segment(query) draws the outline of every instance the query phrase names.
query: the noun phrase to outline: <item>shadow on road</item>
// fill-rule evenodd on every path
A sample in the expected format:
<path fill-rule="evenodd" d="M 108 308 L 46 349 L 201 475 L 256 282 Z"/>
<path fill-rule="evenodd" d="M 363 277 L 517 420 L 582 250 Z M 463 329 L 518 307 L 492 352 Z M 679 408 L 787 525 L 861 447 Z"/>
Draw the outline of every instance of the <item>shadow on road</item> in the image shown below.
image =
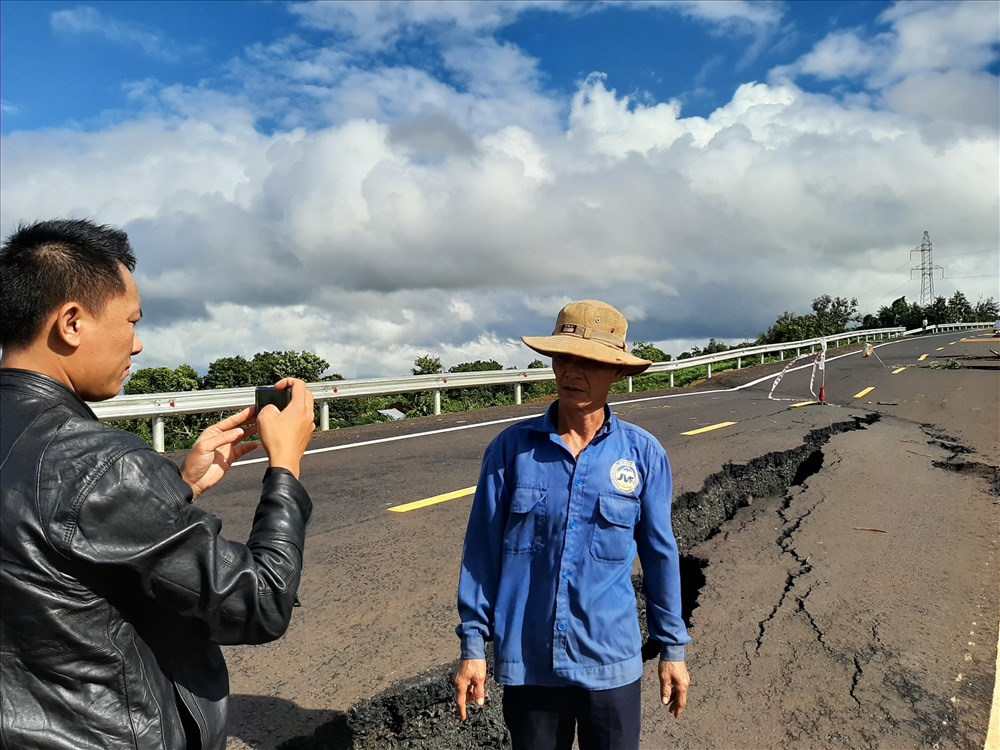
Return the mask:
<path fill-rule="evenodd" d="M 345 713 L 341 711 L 304 709 L 293 702 L 278 697 L 239 694 L 230 696 L 229 708 L 231 729 L 252 724 L 263 726 L 291 724 L 305 726 L 322 725 L 315 739 L 322 741 L 320 746 L 327 750 L 345 750 L 352 747 L 352 740 Z M 240 736 L 238 730 L 230 734 L 255 750 L 274 750 L 278 745 L 274 742 L 266 741 L 262 743 L 258 740 Z M 280 744 L 281 750 L 297 750 L 302 746 L 294 740 Z"/>

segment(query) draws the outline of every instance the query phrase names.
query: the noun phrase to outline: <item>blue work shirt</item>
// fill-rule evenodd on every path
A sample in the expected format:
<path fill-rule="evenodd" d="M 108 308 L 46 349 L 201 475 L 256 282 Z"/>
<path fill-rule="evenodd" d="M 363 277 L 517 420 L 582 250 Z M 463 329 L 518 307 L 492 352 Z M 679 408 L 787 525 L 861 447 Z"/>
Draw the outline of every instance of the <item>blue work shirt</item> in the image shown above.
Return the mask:
<path fill-rule="evenodd" d="M 662 644 L 661 660 L 684 661 L 684 645 L 690 641 L 681 616 L 679 557 L 671 523 L 672 476 L 665 450 L 647 431 L 617 419 L 607 406 L 605 423 L 589 445 L 575 459 L 557 432 L 557 401 L 544 415 L 506 429 L 491 443 L 485 454 L 466 534 L 458 592 L 462 659 L 485 659 L 485 641 L 494 640 L 496 680 L 505 685 L 579 686 L 597 690 L 625 686 L 642 677 L 641 638 L 631 577 L 637 551 L 642 566 L 649 636 Z"/>

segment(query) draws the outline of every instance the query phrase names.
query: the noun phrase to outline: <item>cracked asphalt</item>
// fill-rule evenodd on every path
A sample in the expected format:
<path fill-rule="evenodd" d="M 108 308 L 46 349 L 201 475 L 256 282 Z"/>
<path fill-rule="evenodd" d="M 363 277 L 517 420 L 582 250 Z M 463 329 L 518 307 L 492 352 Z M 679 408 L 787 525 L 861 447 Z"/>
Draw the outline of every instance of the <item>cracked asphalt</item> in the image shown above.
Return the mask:
<path fill-rule="evenodd" d="M 988 562 L 995 561 L 996 497 L 988 494 L 980 478 L 928 470 L 951 454 L 931 441 L 926 427 L 885 417 L 866 430 L 836 435 L 823 447 L 823 468 L 783 496 L 763 499 L 740 509 L 714 536 L 691 551 L 708 562 L 706 576 L 692 620 L 693 645 L 689 659 L 693 682 L 688 712 L 681 721 L 664 725 L 653 706 L 647 707 L 643 746 L 689 748 L 858 748 L 982 748 L 993 687 L 996 627 L 996 569 Z M 973 580 L 973 596 L 955 581 Z M 888 457 L 894 471 L 883 470 Z"/>
<path fill-rule="evenodd" d="M 795 408 L 766 399 L 770 382 L 733 393 L 717 393 L 761 375 L 759 368 L 714 379 L 690 398 L 645 402 L 621 397 L 617 413 L 655 432 L 668 448 L 675 474 L 675 527 L 685 562 L 684 581 L 692 643 L 687 656 L 693 682 L 686 714 L 677 722 L 659 706 L 654 667 L 646 666 L 642 748 L 982 748 L 994 682 L 998 618 L 997 563 L 1000 368 L 982 367 L 946 371 L 917 366 L 897 378 L 864 362 L 828 363 L 826 382 L 832 405 Z M 451 681 L 456 657 L 454 587 L 469 501 L 446 502 L 416 513 L 386 513 L 389 506 L 474 484 L 483 448 L 506 420 L 545 408 L 529 405 L 316 435 L 315 446 L 332 450 L 312 458 L 304 476 L 317 505 L 309 535 L 300 608 L 286 637 L 271 646 L 227 648 L 233 690 L 230 749 L 507 748 L 499 711 L 501 687 L 491 686 L 487 707 L 461 726 L 453 714 Z M 231 537 L 247 528 L 260 471 L 243 470 L 213 502 Z M 706 438 L 679 438 L 682 428 L 733 420 L 739 425 Z M 883 359 L 915 360 L 925 342 L 909 341 L 881 351 Z M 808 373 L 788 374 L 782 385 L 801 392 Z M 432 446 L 404 435 L 444 429 Z M 850 397 L 872 383 L 879 387 L 869 402 Z"/>

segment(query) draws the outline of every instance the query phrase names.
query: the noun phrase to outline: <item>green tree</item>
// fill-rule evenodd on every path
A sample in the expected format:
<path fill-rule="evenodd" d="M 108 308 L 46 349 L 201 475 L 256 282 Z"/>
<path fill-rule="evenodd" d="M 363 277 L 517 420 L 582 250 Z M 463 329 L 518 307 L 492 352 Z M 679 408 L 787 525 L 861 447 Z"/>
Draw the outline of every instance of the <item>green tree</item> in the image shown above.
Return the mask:
<path fill-rule="evenodd" d="M 448 371 L 452 373 L 502 370 L 503 366 L 495 360 L 477 360 L 473 362 L 462 363 L 451 367 Z"/>
<path fill-rule="evenodd" d="M 631 352 L 634 356 L 654 362 L 662 362 L 671 361 L 672 356 L 663 352 L 663 351 L 651 343 L 640 341 L 635 341 L 631 348 Z"/>
<path fill-rule="evenodd" d="M 902 326 L 908 329 L 918 328 L 922 326 L 922 321 L 926 316 L 924 308 L 917 304 L 908 304 L 904 296 L 893 301 L 890 305 L 879 308 L 876 318 L 876 327 L 887 327 Z"/>
<path fill-rule="evenodd" d="M 444 372 L 443 366 L 439 358 L 427 354 L 415 359 L 414 366 L 411 371 L 412 375 L 440 374 Z"/>
<path fill-rule="evenodd" d="M 184 364 L 173 370 L 167 367 L 146 368 L 135 371 L 125 386 L 125 394 L 150 394 L 191 391 L 199 390 L 201 384 L 198 374 L 191 366 Z M 186 449 L 195 441 L 202 431 L 215 421 L 215 415 L 205 414 L 192 414 L 173 417 L 169 417 L 164 420 L 164 432 L 165 450 L 172 451 Z M 152 430 L 151 421 L 147 420 L 126 420 L 112 423 L 116 426 L 138 435 L 148 442 L 152 443 Z"/>
<path fill-rule="evenodd" d="M 447 391 L 450 411 L 512 403 L 513 399 L 512 386 L 498 385 L 467 388 L 457 391 Z M 462 363 L 449 368 L 449 373 L 477 372 L 486 371 L 498 371 L 504 369 L 500 363 L 491 359 Z"/>
<path fill-rule="evenodd" d="M 522 397 L 527 400 L 549 397 L 553 395 L 556 391 L 554 381 L 542 381 L 529 383 L 524 386 L 522 392 Z M 544 369 L 550 366 L 542 360 L 537 358 L 529 362 L 526 369 Z"/>
<path fill-rule="evenodd" d="M 274 383 L 284 378 L 292 377 L 301 379 L 308 383 L 319 382 L 322 378 L 323 372 L 329 367 L 329 363 L 315 354 L 307 351 L 298 352 L 292 351 L 266 352 L 256 354 L 250 362 L 251 372 L 255 382 L 247 385 L 264 385 Z"/>
<path fill-rule="evenodd" d="M 425 416 L 433 413 L 433 392 L 428 391 L 409 394 L 404 401 L 408 404 L 407 413 L 419 416 Z M 441 374 L 445 371 L 440 359 L 426 354 L 415 359 L 411 374 L 416 375 Z M 449 396 L 447 391 L 443 391 L 441 395 L 442 411 Z"/>
<path fill-rule="evenodd" d="M 258 353 L 249 361 L 242 356 L 224 357 L 212 362 L 203 381 L 203 389 L 248 387 L 272 384 L 286 377 L 294 377 L 309 382 L 321 382 L 323 373 L 329 366 L 328 362 L 312 352 L 276 351 Z"/>
<path fill-rule="evenodd" d="M 758 336 L 757 344 L 769 344 L 791 342 L 819 337 L 818 321 L 814 315 L 797 315 L 787 311 L 782 313 L 771 327 L 764 333 Z"/>
<path fill-rule="evenodd" d="M 854 298 L 850 299 L 839 297 L 834 298 L 829 295 L 823 295 L 814 299 L 811 304 L 816 323 L 816 329 L 819 336 L 827 336 L 845 332 L 849 322 L 857 322 L 861 319 L 858 314 L 858 300 Z"/>
<path fill-rule="evenodd" d="M 957 290 L 947 302 L 949 322 L 975 322 L 973 316 L 973 308 L 964 294 Z"/>
<path fill-rule="evenodd" d="M 929 325 L 936 325 L 948 322 L 948 308 L 946 299 L 942 296 L 938 296 L 930 306 L 924 308 L 924 313 Z"/>
<path fill-rule="evenodd" d="M 125 385 L 124 392 L 128 394 L 141 394 L 174 392 L 198 390 L 200 386 L 200 378 L 197 372 L 189 365 L 183 364 L 173 370 L 167 367 L 145 368 L 135 371 Z"/>
<path fill-rule="evenodd" d="M 220 358 L 210 363 L 207 374 L 203 380 L 202 388 L 209 389 L 247 387 L 257 385 L 254 379 L 250 362 L 241 356 L 237 356 Z"/>
<path fill-rule="evenodd" d="M 985 322 L 994 321 L 1000 318 L 1000 306 L 995 298 L 991 297 L 984 299 L 980 298 L 973 309 L 972 320 L 967 322 Z"/>

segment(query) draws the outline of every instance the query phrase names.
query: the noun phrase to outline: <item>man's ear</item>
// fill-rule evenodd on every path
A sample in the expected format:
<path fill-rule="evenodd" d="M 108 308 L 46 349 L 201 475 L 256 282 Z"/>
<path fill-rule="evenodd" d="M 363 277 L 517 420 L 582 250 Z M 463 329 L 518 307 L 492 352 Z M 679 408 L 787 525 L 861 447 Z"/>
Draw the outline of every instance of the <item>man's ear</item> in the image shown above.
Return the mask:
<path fill-rule="evenodd" d="M 73 349 L 80 347 L 82 331 L 85 325 L 85 311 L 80 303 L 70 301 L 61 305 L 57 311 L 52 328 L 52 332 L 61 343 Z"/>

